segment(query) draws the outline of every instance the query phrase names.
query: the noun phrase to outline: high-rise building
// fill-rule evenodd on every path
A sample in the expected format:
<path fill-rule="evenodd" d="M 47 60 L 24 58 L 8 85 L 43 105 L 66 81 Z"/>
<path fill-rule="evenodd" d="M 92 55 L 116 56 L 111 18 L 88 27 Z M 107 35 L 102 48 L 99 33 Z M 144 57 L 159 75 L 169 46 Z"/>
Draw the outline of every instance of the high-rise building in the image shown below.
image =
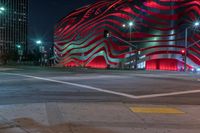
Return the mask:
<path fill-rule="evenodd" d="M 24 54 L 26 52 L 27 46 L 27 27 L 28 19 L 27 21 L 28 15 L 28 0 L 0 0 L 0 55 L 4 54 L 8 54 L 12 52 L 17 52 L 17 51 L 20 47 L 21 51 L 20 54 Z"/>

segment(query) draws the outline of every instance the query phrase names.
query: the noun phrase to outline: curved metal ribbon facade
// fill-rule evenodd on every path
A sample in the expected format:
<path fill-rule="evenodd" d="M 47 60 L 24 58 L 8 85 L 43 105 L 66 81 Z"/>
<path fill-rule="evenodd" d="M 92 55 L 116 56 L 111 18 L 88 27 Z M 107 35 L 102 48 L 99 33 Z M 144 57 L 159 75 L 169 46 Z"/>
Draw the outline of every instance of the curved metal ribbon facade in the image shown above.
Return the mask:
<path fill-rule="evenodd" d="M 56 62 L 69 67 L 80 66 L 96 68 L 119 67 L 127 67 L 135 63 L 137 57 L 138 67 L 144 67 L 149 70 L 151 69 L 172 70 L 178 70 L 183 69 L 184 64 L 181 50 L 185 48 L 185 29 L 191 26 L 193 22 L 199 19 L 200 13 L 200 0 L 123 0 L 104 0 L 93 4 L 83 7 L 72 12 L 66 17 L 59 21 L 55 28 L 55 32 L 54 36 L 55 42 L 55 46 L 54 50 L 56 57 Z M 188 68 L 195 68 L 200 67 L 200 43 L 198 42 L 188 49 L 187 60 Z M 138 49 L 130 48 L 130 46 L 115 38 L 111 38 L 105 39 L 103 34 L 105 29 L 110 31 L 114 35 L 123 39 L 129 41 L 131 36 L 132 44 L 138 47 Z M 189 46 L 200 39 L 199 29 L 189 28 L 188 33 L 188 44 Z M 130 28 L 121 27 L 125 24 L 131 21 L 135 22 L 130 34 Z"/>

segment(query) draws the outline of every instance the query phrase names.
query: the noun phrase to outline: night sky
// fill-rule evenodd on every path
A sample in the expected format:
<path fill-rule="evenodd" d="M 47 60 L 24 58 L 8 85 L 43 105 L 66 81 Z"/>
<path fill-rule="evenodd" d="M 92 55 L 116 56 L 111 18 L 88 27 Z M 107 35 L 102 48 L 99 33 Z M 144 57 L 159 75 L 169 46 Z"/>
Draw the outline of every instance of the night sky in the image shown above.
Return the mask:
<path fill-rule="evenodd" d="M 53 42 L 53 29 L 56 23 L 57 22 L 62 18 L 72 11 L 85 5 L 91 4 L 95 2 L 95 0 L 30 0 L 29 3 L 29 32 L 29 43 L 31 44 L 36 39 L 40 39 L 47 42 Z"/>

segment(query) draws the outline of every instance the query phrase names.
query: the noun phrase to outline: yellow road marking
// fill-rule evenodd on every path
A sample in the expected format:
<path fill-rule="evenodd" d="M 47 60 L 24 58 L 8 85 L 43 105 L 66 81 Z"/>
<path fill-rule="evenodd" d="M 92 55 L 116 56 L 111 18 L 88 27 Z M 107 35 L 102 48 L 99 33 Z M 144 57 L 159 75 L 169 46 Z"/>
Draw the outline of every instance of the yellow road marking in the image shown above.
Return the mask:
<path fill-rule="evenodd" d="M 186 113 L 182 111 L 174 108 L 162 107 L 132 107 L 130 108 L 132 112 L 137 113 L 145 113 L 160 114 L 182 114 Z"/>

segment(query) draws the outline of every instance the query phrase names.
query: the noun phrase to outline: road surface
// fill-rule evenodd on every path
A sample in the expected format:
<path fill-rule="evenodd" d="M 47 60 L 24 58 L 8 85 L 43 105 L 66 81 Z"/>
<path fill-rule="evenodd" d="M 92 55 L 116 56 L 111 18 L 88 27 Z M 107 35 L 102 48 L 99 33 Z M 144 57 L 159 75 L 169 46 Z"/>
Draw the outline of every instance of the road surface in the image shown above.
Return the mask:
<path fill-rule="evenodd" d="M 199 133 L 200 129 L 200 117 L 199 113 L 200 107 L 200 74 L 159 71 L 136 71 L 106 70 L 76 69 L 28 67 L 27 67 L 0 67 L 0 133 L 69 133 L 131 133 L 136 132 L 147 133 L 153 133 L 157 132 L 162 133 L 170 132 L 175 133 Z"/>

